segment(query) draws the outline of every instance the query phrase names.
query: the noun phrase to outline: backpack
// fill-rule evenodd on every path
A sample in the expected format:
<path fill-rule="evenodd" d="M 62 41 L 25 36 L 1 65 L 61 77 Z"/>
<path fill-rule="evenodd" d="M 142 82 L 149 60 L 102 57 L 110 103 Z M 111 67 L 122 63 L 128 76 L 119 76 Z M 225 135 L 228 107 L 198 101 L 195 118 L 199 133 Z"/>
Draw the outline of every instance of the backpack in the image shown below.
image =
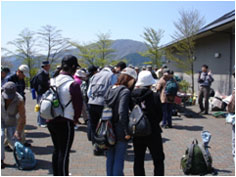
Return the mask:
<path fill-rule="evenodd" d="M 94 137 L 95 143 L 98 148 L 102 150 L 106 150 L 115 145 L 116 141 L 115 133 L 114 132 L 112 123 L 111 118 L 112 120 L 112 108 L 105 106 L 103 110 L 102 116 L 98 123 L 95 133 Z"/>
<path fill-rule="evenodd" d="M 37 74 L 30 80 L 30 84 L 31 90 L 33 88 L 37 91 L 38 90 L 38 86 L 37 82 L 38 74 Z"/>
<path fill-rule="evenodd" d="M 47 120 L 51 120 L 55 118 L 60 116 L 63 117 L 64 115 L 64 109 L 70 104 L 72 100 L 69 101 L 65 106 L 64 108 L 62 104 L 61 104 L 59 96 L 58 91 L 57 91 L 60 86 L 71 80 L 67 80 L 67 81 L 58 86 L 55 85 L 51 86 L 50 87 L 48 91 L 44 94 L 43 95 L 41 99 L 39 104 L 40 108 L 39 111 L 40 117 L 41 117 Z"/>
<path fill-rule="evenodd" d="M 204 175 L 208 173 L 212 173 L 213 172 L 212 163 L 212 158 L 210 153 L 207 148 L 203 145 L 199 145 L 197 140 L 195 139 L 186 151 L 184 156 L 181 159 L 181 167 L 185 175 Z"/>
<path fill-rule="evenodd" d="M 172 80 L 169 80 L 166 82 L 165 93 L 168 97 L 168 95 L 175 96 L 177 95 L 178 88 L 178 84 L 173 80 L 175 79 L 170 79 Z"/>
<path fill-rule="evenodd" d="M 139 136 L 147 136 L 151 134 L 151 126 L 149 121 L 145 114 L 143 112 L 139 105 L 135 105 L 129 117 L 129 123 L 128 127 L 129 131 L 130 134 L 135 137 Z"/>
<path fill-rule="evenodd" d="M 27 147 L 26 147 L 19 142 L 17 141 L 16 143 L 15 141 L 13 153 L 15 161 L 16 161 L 16 165 L 19 170 L 30 170 L 35 168 L 36 164 L 36 160 L 33 152 Z"/>

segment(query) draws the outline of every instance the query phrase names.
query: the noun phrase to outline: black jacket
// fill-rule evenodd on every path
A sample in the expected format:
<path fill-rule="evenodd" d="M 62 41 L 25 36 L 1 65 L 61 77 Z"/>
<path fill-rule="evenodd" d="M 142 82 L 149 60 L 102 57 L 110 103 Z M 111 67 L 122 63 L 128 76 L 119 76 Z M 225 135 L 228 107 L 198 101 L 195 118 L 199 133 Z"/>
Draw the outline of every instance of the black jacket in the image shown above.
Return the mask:
<path fill-rule="evenodd" d="M 118 86 L 115 88 L 114 89 L 112 85 L 108 90 L 105 95 L 105 104 L 112 108 L 113 113 L 113 117 L 112 120 L 116 136 L 117 140 L 120 141 L 126 141 L 125 138 L 126 135 L 128 135 L 128 131 L 129 113 L 130 93 L 129 89 L 124 86 Z"/>
<path fill-rule="evenodd" d="M 162 107 L 159 94 L 152 91 L 149 88 L 143 87 L 138 89 L 133 90 L 131 94 L 132 103 L 133 107 L 135 104 L 139 104 L 139 105 L 143 104 L 145 108 L 143 110 L 144 113 L 147 117 L 150 122 L 152 131 L 152 134 L 161 133 L 162 131 L 160 125 L 159 125 L 162 120 Z"/>
<path fill-rule="evenodd" d="M 25 83 L 24 79 L 19 79 L 16 73 L 11 75 L 7 78 L 7 82 L 11 81 L 15 83 L 16 85 L 16 90 L 24 99 L 25 101 L 25 94 L 24 89 L 25 91 Z"/>
<path fill-rule="evenodd" d="M 37 93 L 37 94 L 41 95 L 45 93 L 49 88 L 50 84 L 50 81 L 49 74 L 46 74 L 42 69 L 37 75 L 37 86 L 38 86 L 36 91 Z"/>

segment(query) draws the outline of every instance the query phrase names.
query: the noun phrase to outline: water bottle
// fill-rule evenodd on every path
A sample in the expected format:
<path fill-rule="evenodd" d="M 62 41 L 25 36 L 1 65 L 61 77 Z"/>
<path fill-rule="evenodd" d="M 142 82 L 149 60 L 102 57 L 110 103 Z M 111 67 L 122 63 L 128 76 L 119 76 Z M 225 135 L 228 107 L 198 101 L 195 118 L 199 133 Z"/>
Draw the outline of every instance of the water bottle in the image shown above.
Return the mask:
<path fill-rule="evenodd" d="M 40 105 L 38 104 L 36 104 L 35 108 L 35 112 L 39 112 L 40 108 Z"/>
<path fill-rule="evenodd" d="M 56 97 L 54 100 L 53 98 L 53 105 L 55 108 L 59 107 L 59 101 Z"/>
<path fill-rule="evenodd" d="M 32 94 L 32 98 L 33 100 L 36 99 L 36 92 L 34 88 L 31 89 Z"/>

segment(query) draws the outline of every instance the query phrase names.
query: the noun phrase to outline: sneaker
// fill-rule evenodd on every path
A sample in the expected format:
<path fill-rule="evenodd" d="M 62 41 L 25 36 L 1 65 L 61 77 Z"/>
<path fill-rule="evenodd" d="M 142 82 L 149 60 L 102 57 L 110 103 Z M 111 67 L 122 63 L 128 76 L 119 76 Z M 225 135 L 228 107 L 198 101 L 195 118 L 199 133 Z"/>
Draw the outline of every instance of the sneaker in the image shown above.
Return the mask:
<path fill-rule="evenodd" d="M 42 128 L 46 128 L 48 126 L 45 124 L 41 125 L 38 125 Z"/>

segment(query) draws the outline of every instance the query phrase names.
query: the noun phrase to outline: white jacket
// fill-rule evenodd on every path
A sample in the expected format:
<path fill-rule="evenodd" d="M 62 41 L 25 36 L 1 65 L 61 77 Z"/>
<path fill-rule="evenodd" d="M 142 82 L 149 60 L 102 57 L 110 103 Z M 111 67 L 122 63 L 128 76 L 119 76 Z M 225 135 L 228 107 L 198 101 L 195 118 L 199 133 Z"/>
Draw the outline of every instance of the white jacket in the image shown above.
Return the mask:
<path fill-rule="evenodd" d="M 61 104 L 65 109 L 64 110 L 64 118 L 71 119 L 69 120 L 74 120 L 74 110 L 73 105 L 71 99 L 70 89 L 70 85 L 74 82 L 74 80 L 71 76 L 62 74 L 61 74 L 54 78 L 53 78 L 50 80 L 51 86 L 56 85 L 59 96 L 59 97 Z M 70 101 L 70 104 L 65 108 L 65 104 L 66 106 Z"/>

